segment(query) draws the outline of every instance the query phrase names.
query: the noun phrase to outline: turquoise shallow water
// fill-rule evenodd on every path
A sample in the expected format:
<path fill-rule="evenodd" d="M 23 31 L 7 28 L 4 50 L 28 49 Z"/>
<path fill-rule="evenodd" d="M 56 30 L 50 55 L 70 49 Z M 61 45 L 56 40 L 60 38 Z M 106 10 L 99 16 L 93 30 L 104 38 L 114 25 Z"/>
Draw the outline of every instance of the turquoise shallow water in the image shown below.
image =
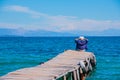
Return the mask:
<path fill-rule="evenodd" d="M 35 66 L 41 64 L 41 63 L 49 60 L 65 50 L 70 49 L 74 50 L 75 49 L 75 45 L 74 41 L 75 37 L 27 37 L 5 37 L 1 37 L 0 40 L 0 76 L 2 76 L 8 73 L 9 72 L 22 68 Z M 88 76 L 86 80 L 120 80 L 120 37 L 87 37 L 89 40 L 88 47 L 88 51 L 93 52 L 96 56 L 97 60 L 97 64 L 96 68 L 93 72 L 93 73 Z"/>

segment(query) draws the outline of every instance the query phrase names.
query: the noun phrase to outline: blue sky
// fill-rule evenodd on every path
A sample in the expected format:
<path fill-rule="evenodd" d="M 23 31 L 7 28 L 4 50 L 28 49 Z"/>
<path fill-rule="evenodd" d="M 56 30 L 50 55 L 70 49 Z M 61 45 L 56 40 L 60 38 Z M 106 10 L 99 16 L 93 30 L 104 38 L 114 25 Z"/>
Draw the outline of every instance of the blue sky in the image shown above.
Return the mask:
<path fill-rule="evenodd" d="M 52 31 L 63 32 L 74 31 L 72 30 L 79 31 L 101 31 L 109 29 L 120 29 L 120 0 L 0 0 L 0 28 L 8 28 L 17 29 L 15 28 L 21 29 L 36 30 L 40 29 Z"/>

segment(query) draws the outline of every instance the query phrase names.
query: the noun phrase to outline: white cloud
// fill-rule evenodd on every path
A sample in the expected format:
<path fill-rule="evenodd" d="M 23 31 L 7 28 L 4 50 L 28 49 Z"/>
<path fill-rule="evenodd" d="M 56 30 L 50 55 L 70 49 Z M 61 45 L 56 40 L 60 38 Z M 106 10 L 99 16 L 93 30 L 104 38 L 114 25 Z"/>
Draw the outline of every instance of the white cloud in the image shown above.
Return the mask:
<path fill-rule="evenodd" d="M 14 11 L 21 12 L 25 12 L 25 13 L 30 11 L 29 8 L 20 6 L 14 5 L 10 6 L 3 7 L 5 8 L 3 9 Z"/>
<path fill-rule="evenodd" d="M 6 23 L 0 23 L 0 27 L 3 28 L 11 28 L 16 29 L 14 28 L 24 27 L 16 24 Z"/>
<path fill-rule="evenodd" d="M 56 18 L 55 20 L 51 20 L 49 23 L 49 26 L 53 27 L 53 26 L 58 28 L 56 28 L 57 30 L 55 31 L 66 31 L 77 30 L 82 31 L 80 30 L 91 31 L 100 31 L 112 28 L 113 29 L 120 29 L 120 21 L 110 21 L 106 20 L 102 21 L 97 20 L 85 19 L 80 20 L 78 19 L 71 19 L 67 18 L 63 19 Z"/>
<path fill-rule="evenodd" d="M 47 16 L 48 15 L 38 12 L 32 10 L 27 7 L 15 5 L 10 5 L 12 6 L 7 6 L 3 8 L 4 10 L 9 11 L 13 11 L 20 12 L 28 14 L 32 15 L 31 16 L 36 18 L 43 17 Z"/>
<path fill-rule="evenodd" d="M 51 16 L 47 14 L 35 11 L 30 9 L 31 8 L 15 5 L 11 5 L 13 6 L 8 6 L 4 7 L 5 10 L 10 11 L 20 12 L 31 15 L 31 16 L 35 18 L 39 18 L 43 17 L 41 18 L 45 20 L 41 21 L 43 22 L 39 21 L 36 23 L 32 22 L 34 23 L 24 25 L 20 24 L 21 25 L 17 24 L 18 25 L 14 24 L 2 23 L 1 22 L 0 27 L 3 26 L 9 27 L 7 26 L 14 27 L 14 28 L 21 27 L 27 29 L 42 29 L 54 31 L 66 31 L 77 30 L 81 30 L 94 31 L 92 30 L 100 31 L 112 28 L 115 29 L 120 29 L 120 21 L 103 20 L 99 21 L 101 20 L 98 20 L 84 19 L 80 19 L 74 16 L 65 16 L 59 15 L 55 16 Z"/>

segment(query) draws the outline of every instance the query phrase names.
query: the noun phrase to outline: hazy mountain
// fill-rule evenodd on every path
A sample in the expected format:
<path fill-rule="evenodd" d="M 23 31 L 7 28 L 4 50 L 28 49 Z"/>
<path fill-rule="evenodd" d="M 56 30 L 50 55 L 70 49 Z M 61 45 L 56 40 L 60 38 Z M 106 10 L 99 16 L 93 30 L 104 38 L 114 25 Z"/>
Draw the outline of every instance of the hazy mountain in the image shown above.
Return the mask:
<path fill-rule="evenodd" d="M 109 30 L 105 30 L 101 32 L 101 35 L 105 35 L 112 36 L 120 36 L 120 29 L 107 29 Z"/>
<path fill-rule="evenodd" d="M 17 30 L 13 29 L 9 29 L 1 28 L 0 31 L 0 36 L 7 35 L 11 35 L 16 34 L 13 32 Z"/>
<path fill-rule="evenodd" d="M 26 36 L 73 36 L 73 34 L 69 33 L 56 32 L 52 31 L 40 30 L 36 30 L 38 31 L 25 31 L 27 32 L 23 35 Z"/>
<path fill-rule="evenodd" d="M 6 36 L 4 37 L 9 36 L 9 37 L 12 36 L 23 36 L 27 37 L 28 35 L 28 37 L 32 36 L 36 37 L 34 36 L 78 36 L 82 35 L 87 36 L 120 36 L 120 28 L 119 30 L 117 29 L 110 29 L 102 31 L 76 31 L 62 32 L 47 31 L 45 30 L 31 30 L 17 29 L 12 29 L 0 28 L 0 36 Z"/>
<path fill-rule="evenodd" d="M 79 36 L 79 35 L 92 36 L 120 36 L 120 29 L 106 29 L 108 30 L 100 31 L 69 31 L 73 34 Z"/>
<path fill-rule="evenodd" d="M 31 30 L 17 29 L 10 29 L 0 28 L 0 36 L 4 37 L 17 36 L 23 36 L 27 37 L 28 35 L 28 37 L 33 36 L 33 37 L 42 36 L 76 36 L 74 34 L 62 32 L 58 32 L 43 30 Z"/>
<path fill-rule="evenodd" d="M 0 36 L 23 36 L 25 32 L 25 30 L 21 29 L 10 29 L 4 28 L 0 28 Z"/>

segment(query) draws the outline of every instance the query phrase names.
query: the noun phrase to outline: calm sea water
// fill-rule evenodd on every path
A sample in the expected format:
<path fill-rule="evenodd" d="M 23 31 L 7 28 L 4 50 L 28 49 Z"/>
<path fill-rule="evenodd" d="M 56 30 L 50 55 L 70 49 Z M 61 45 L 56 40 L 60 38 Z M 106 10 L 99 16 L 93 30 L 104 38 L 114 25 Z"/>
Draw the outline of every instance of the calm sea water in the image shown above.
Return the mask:
<path fill-rule="evenodd" d="M 65 50 L 71 49 L 73 50 L 75 49 L 75 45 L 74 41 L 75 37 L 27 37 L 5 37 L 1 37 L 0 40 L 0 76 L 2 76 L 8 73 L 9 72 L 22 68 L 35 66 L 41 64 L 41 63 L 49 60 Z M 97 60 L 97 64 L 96 68 L 93 72 L 93 73 L 88 76 L 86 80 L 120 80 L 120 37 L 87 37 L 89 40 L 88 47 L 88 51 L 93 52 L 96 56 Z"/>

